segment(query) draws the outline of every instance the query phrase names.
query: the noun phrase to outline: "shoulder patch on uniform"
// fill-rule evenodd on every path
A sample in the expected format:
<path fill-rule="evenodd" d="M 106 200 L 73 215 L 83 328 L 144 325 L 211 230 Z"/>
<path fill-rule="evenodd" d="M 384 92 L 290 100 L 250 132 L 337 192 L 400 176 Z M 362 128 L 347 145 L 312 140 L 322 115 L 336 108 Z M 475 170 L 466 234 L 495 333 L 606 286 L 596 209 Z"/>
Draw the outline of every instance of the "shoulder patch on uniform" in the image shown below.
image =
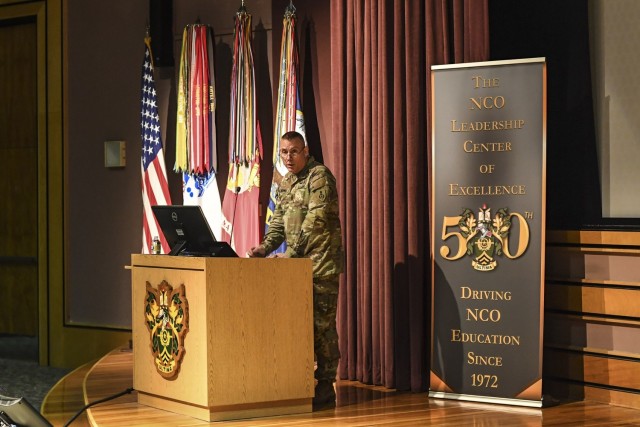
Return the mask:
<path fill-rule="evenodd" d="M 318 176 L 316 176 L 311 178 L 310 184 L 310 188 L 312 192 L 314 192 L 323 187 L 327 185 L 328 183 L 326 176 L 322 175 Z"/>

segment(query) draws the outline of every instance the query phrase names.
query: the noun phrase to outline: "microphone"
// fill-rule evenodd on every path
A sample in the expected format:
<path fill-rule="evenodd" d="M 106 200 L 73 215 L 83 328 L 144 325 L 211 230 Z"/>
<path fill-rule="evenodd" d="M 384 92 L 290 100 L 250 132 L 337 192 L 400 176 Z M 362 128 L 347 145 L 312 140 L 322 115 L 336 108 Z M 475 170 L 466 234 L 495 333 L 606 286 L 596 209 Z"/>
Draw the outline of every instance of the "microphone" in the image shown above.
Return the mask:
<path fill-rule="evenodd" d="M 234 210 L 231 223 L 231 228 L 229 242 L 230 246 L 232 243 L 232 238 L 234 229 L 234 225 L 236 212 L 238 197 L 241 187 L 240 188 L 239 186 L 235 188 L 235 195 Z"/>

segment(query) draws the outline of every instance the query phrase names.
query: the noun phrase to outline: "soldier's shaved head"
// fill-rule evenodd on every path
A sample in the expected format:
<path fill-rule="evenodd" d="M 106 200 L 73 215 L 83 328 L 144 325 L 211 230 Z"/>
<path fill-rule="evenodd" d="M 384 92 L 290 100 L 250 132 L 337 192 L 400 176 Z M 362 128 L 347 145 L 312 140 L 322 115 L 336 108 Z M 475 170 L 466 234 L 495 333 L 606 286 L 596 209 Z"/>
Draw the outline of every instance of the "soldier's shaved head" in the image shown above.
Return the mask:
<path fill-rule="evenodd" d="M 281 140 L 293 141 L 298 140 L 301 142 L 302 146 L 306 146 L 306 143 L 304 137 L 298 132 L 294 131 L 290 131 L 281 136 Z"/>
<path fill-rule="evenodd" d="M 281 139 L 279 152 L 281 159 L 288 171 L 297 174 L 305 168 L 309 157 L 308 148 L 305 144 L 303 136 L 297 132 L 293 131 L 285 133 Z"/>

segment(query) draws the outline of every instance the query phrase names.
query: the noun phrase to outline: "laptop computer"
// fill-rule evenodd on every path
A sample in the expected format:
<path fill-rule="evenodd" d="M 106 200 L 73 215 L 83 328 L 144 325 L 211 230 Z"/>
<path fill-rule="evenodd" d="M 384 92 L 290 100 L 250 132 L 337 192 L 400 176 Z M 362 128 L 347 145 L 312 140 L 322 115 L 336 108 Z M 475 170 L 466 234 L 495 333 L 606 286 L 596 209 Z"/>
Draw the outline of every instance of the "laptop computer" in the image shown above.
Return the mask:
<path fill-rule="evenodd" d="M 200 206 L 167 205 L 169 206 L 152 206 L 152 210 L 161 229 L 171 249 L 169 255 L 218 257 L 238 257 L 236 253 L 227 242 L 221 242 L 217 241 L 211 230 Z"/>

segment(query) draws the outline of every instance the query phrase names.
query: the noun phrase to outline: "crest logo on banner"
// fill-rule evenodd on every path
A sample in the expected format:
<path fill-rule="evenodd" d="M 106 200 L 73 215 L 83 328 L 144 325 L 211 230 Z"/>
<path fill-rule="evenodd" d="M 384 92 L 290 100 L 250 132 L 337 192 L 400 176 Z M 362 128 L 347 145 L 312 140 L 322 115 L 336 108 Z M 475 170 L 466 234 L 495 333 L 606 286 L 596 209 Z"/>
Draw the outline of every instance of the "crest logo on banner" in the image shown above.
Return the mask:
<path fill-rule="evenodd" d="M 184 352 L 184 337 L 188 330 L 188 303 L 185 293 L 185 288 L 182 284 L 174 290 L 170 284 L 163 280 L 156 290 L 149 282 L 146 283 L 145 306 L 145 322 L 150 333 L 151 347 L 158 373 L 165 378 L 177 376 Z"/>
<path fill-rule="evenodd" d="M 499 265 L 494 257 L 504 255 L 511 259 L 515 259 L 523 255 L 529 244 L 529 227 L 524 217 L 517 213 L 509 213 L 506 207 L 500 208 L 492 218 L 491 208 L 484 204 L 479 210 L 477 218 L 471 209 L 464 207 L 460 216 L 444 218 L 444 225 L 442 237 L 443 241 L 453 236 L 457 237 L 459 246 L 457 255 L 449 256 L 450 248 L 445 245 L 440 248 L 440 253 L 443 258 L 453 261 L 459 259 L 465 255 L 474 257 L 471 264 L 476 271 L 492 271 Z M 520 229 L 516 253 L 512 254 L 509 247 L 509 239 L 513 217 L 517 218 Z M 456 227 L 460 231 L 447 232 L 447 227 Z"/>

